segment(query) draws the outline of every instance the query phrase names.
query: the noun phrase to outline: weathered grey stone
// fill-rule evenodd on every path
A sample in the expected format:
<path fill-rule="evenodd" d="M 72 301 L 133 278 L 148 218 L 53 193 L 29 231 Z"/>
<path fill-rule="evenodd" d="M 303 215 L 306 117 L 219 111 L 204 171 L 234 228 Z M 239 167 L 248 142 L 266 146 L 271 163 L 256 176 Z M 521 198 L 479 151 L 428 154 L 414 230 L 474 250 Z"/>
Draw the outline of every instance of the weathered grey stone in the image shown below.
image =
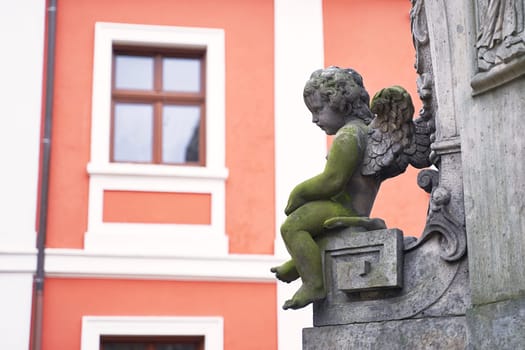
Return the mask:
<path fill-rule="evenodd" d="M 470 294 L 468 268 L 468 263 L 466 258 L 460 264 L 454 279 L 444 294 L 433 304 L 415 316 L 415 318 L 422 317 L 460 316 L 465 315 L 467 308 L 471 305 Z"/>
<path fill-rule="evenodd" d="M 385 349 L 392 350 L 464 350 L 466 345 L 466 322 L 464 317 L 441 317 L 412 320 L 379 322 L 360 324 L 307 328 L 303 330 L 303 350 L 381 350 Z"/>
<path fill-rule="evenodd" d="M 525 217 L 525 164 L 525 143 L 522 133 L 523 112 L 525 108 L 525 79 L 522 66 L 518 67 L 522 56 L 501 63 L 489 69 L 488 74 L 514 62 L 518 65 L 512 79 L 502 84 L 496 84 L 484 93 L 473 96 L 471 81 L 479 73 L 477 41 L 479 27 L 475 3 L 479 5 L 487 1 L 459 1 L 425 0 L 426 12 L 428 19 L 432 50 L 432 58 L 437 100 L 439 106 L 438 121 L 441 138 L 460 135 L 461 149 L 461 168 L 463 188 L 449 188 L 451 193 L 464 192 L 465 214 L 468 243 L 470 273 L 473 304 L 482 304 L 508 299 L 525 291 Z M 452 180 L 453 173 L 442 167 L 441 174 Z M 515 2 L 523 8 L 523 0 Z M 523 14 L 518 18 L 523 24 Z"/>
<path fill-rule="evenodd" d="M 338 288 L 336 274 L 331 266 L 331 260 L 325 258 L 326 278 L 327 297 L 323 300 L 314 303 L 314 325 L 319 326 L 348 324 L 358 322 L 375 322 L 389 320 L 404 319 L 412 317 L 422 317 L 427 308 L 432 316 L 458 315 L 464 315 L 468 300 L 468 276 L 465 263 L 450 263 L 440 258 L 442 241 L 437 235 L 429 239 L 417 249 L 404 253 L 403 274 L 403 287 L 398 289 L 389 289 L 351 293 L 344 292 Z M 343 230 L 323 238 L 318 242 L 322 248 L 331 251 L 350 245 L 354 233 L 349 230 Z"/>
<path fill-rule="evenodd" d="M 525 349 L 524 305 L 522 299 L 525 294 L 525 190 L 525 143 L 522 135 L 523 112 L 525 108 L 525 58 L 524 44 L 525 2 L 494 0 L 458 1 L 424 0 L 428 22 L 436 95 L 439 108 L 437 121 L 440 140 L 456 136 L 461 143 L 461 168 L 464 202 L 468 248 L 472 303 L 467 320 L 472 349 Z M 447 166 L 441 169 L 442 180 L 446 177 L 453 186 L 455 173 L 449 171 Z M 488 37 L 492 45 L 485 45 Z M 504 14 L 509 10 L 513 15 Z M 449 188 L 453 194 L 456 189 Z"/>
<path fill-rule="evenodd" d="M 512 300 L 480 306 L 467 310 L 468 330 L 468 336 L 469 350 L 496 349 L 511 349 L 515 350 L 522 349 L 525 342 L 525 296 Z"/>
<path fill-rule="evenodd" d="M 472 79 L 472 86 L 476 94 L 503 84 L 525 73 L 525 29 L 523 24 L 524 12 L 524 5 L 522 1 L 487 0 L 475 0 L 476 34 L 477 66 L 479 73 Z"/>
<path fill-rule="evenodd" d="M 374 265 L 379 266 L 382 256 L 361 250 L 362 259 L 351 253 L 348 264 L 337 251 L 347 249 L 352 236 L 342 231 L 320 239 L 320 245 L 326 252 L 324 257 L 327 298 L 314 303 L 314 328 L 304 329 L 304 349 L 495 349 L 525 349 L 525 195 L 525 143 L 521 126 L 525 109 L 525 1 L 483 0 L 412 0 L 411 18 L 417 57 L 418 91 L 423 103 L 421 116 L 429 126 L 435 125 L 430 158 L 439 170 L 426 172 L 430 182 L 421 186 L 431 194 L 428 220 L 421 239 L 406 244 L 403 259 L 403 283 L 401 288 L 373 289 L 359 278 L 372 276 Z M 468 262 L 465 256 L 468 247 Z"/>
<path fill-rule="evenodd" d="M 525 108 L 525 79 L 521 78 L 488 93 L 477 96 L 472 102 L 472 119 L 464 121 L 465 128 L 461 141 L 476 151 L 463 154 L 465 181 L 464 179 L 466 220 L 469 235 L 469 246 L 472 276 L 473 303 L 483 304 L 506 299 L 525 292 L 525 166 L 522 160 L 525 159 L 525 144 L 522 134 L 523 112 Z"/>

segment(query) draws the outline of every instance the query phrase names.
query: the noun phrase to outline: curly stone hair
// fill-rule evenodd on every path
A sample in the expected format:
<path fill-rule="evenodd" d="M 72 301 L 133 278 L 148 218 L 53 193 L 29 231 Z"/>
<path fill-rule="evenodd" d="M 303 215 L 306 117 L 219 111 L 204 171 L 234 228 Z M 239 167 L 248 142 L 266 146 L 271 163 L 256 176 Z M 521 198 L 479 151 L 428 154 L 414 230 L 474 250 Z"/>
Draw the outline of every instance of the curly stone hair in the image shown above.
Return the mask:
<path fill-rule="evenodd" d="M 320 69 L 312 73 L 304 88 L 303 97 L 308 106 L 307 97 L 313 94 L 317 91 L 319 92 L 323 101 L 328 103 L 331 109 L 344 113 L 345 115 L 360 118 L 368 125 L 374 116 L 369 107 L 370 97 L 363 84 L 363 80 L 360 74 L 351 68 L 343 69 L 335 66 L 331 66 L 325 69 Z"/>

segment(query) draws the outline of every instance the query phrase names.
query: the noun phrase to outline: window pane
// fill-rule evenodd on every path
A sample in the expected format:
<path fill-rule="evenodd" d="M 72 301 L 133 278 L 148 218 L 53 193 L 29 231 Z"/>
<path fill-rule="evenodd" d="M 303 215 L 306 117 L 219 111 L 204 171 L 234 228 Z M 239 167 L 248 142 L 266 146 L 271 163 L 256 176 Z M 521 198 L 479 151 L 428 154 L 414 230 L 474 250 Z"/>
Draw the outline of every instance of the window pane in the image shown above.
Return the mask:
<path fill-rule="evenodd" d="M 147 350 L 147 344 L 133 343 L 112 343 L 112 342 L 104 343 L 102 347 L 103 350 Z"/>
<path fill-rule="evenodd" d="M 199 161 L 199 138 L 200 116 L 201 112 L 199 106 L 192 106 L 171 105 L 163 107 L 162 149 L 162 162 L 167 163 L 181 163 L 193 161 Z"/>
<path fill-rule="evenodd" d="M 118 103 L 115 105 L 114 126 L 113 161 L 152 162 L 152 144 L 153 134 L 152 130 L 153 124 L 153 106 L 148 104 L 128 103 Z"/>
<path fill-rule="evenodd" d="M 118 89 L 134 89 L 151 90 L 153 89 L 154 65 L 154 61 L 152 57 L 137 56 L 121 55 L 117 55 L 115 63 L 115 87 Z"/>
<path fill-rule="evenodd" d="M 194 92 L 199 92 L 201 88 L 200 85 L 201 78 L 200 74 L 201 70 L 201 60 L 196 58 L 163 58 L 163 87 L 165 91 Z"/>
<path fill-rule="evenodd" d="M 161 344 L 157 345 L 156 350 L 198 350 L 198 348 L 196 344 Z"/>
<path fill-rule="evenodd" d="M 149 344 L 142 343 L 110 342 L 105 342 L 102 347 L 102 350 L 147 350 Z M 198 345 L 194 343 L 172 343 L 170 344 L 156 344 L 154 347 L 155 350 L 198 350 Z"/>

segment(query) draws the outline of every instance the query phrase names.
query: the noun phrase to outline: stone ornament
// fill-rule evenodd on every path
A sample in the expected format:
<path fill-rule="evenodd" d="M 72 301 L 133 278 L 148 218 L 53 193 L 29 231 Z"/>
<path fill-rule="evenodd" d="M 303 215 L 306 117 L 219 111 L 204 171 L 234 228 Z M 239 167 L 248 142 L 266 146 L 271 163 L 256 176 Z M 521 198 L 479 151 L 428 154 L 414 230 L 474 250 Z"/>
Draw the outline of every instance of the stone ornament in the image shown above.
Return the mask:
<path fill-rule="evenodd" d="M 400 230 L 393 229 L 391 230 L 380 230 L 361 232 L 352 232 L 351 239 L 347 241 L 343 248 L 332 249 L 325 247 L 324 263 L 325 269 L 325 275 L 331 274 L 337 290 L 348 293 L 365 292 L 380 290 L 387 288 L 401 288 L 403 281 L 402 269 L 403 235 Z"/>
<path fill-rule="evenodd" d="M 426 119 L 419 118 L 413 121 L 414 108 L 410 96 L 406 90 L 398 86 L 383 89 L 375 95 L 369 108 L 369 96 L 364 87 L 362 78 L 355 70 L 330 67 L 313 72 L 304 89 L 304 100 L 312 115 L 312 121 L 326 133 L 335 137 L 323 172 L 297 185 L 291 193 L 285 211 L 287 218 L 281 227 L 281 234 L 292 259 L 272 269 L 278 279 L 288 283 L 301 277 L 302 285 L 292 298 L 285 303 L 283 309 L 298 309 L 327 296 L 322 263 L 322 251 L 316 240 L 321 239 L 330 232 L 347 227 L 352 231 L 386 229 L 383 219 L 368 217 L 382 180 L 402 174 L 410 164 L 418 168 L 430 166 L 430 136 L 434 131 Z M 369 267 L 365 263 L 363 269 L 365 276 Z M 400 285 L 396 278 L 395 287 Z"/>
<path fill-rule="evenodd" d="M 477 30 L 478 35 L 476 45 L 478 52 L 478 67 L 480 71 L 486 71 L 495 65 L 509 61 L 518 56 L 525 54 L 525 36 L 523 18 L 524 20 L 524 6 L 525 2 L 522 0 L 477 0 L 478 27 Z"/>
<path fill-rule="evenodd" d="M 430 42 L 424 3 L 424 0 L 412 0 L 412 8 L 410 12 L 411 26 L 414 47 L 416 55 L 414 66 L 418 75 L 417 82 L 417 89 L 419 97 L 422 102 L 422 107 L 419 113 L 419 117 L 417 120 L 417 125 L 430 130 L 430 141 L 434 141 L 435 123 L 435 113 L 434 108 L 437 104 L 433 93 L 434 85 L 432 70 L 432 61 L 430 51 Z M 430 156 L 430 160 L 433 164 L 437 164 L 437 156 L 431 151 Z"/>
<path fill-rule="evenodd" d="M 469 298 L 463 293 L 468 286 L 466 259 L 452 263 L 440 258 L 442 251 L 441 238 L 437 235 L 432 235 L 416 249 L 396 252 L 391 242 L 398 237 L 398 230 L 388 229 L 373 231 L 365 231 L 359 228 L 348 228 L 330 233 L 317 240 L 322 248 L 327 295 L 326 298 L 315 301 L 313 305 L 313 323 L 315 327 L 331 326 L 344 324 L 387 321 L 430 316 L 459 315 L 463 313 Z M 367 253 L 362 259 L 370 261 L 370 271 L 362 276 L 351 274 L 343 275 L 339 274 L 336 260 L 332 257 L 335 252 L 351 251 L 357 248 L 365 251 L 362 238 L 370 235 L 371 244 L 367 249 L 389 250 L 384 254 Z M 383 277 L 382 286 L 378 286 L 377 279 L 369 277 L 380 276 L 395 272 L 401 283 L 396 286 L 390 283 Z M 382 247 L 377 247 L 376 241 L 379 237 L 391 237 L 383 242 Z M 355 264 L 356 271 L 359 271 L 363 264 Z M 357 254 L 352 259 L 358 261 Z M 351 282 L 355 288 L 350 287 Z M 353 261 L 349 258 L 348 263 Z M 367 283 L 368 287 L 363 286 Z"/>
<path fill-rule="evenodd" d="M 432 236 L 436 234 L 440 236 L 442 240 L 442 247 L 440 255 L 445 261 L 454 262 L 460 260 L 466 254 L 467 246 L 467 241 L 465 225 L 457 219 L 450 212 L 448 207 L 451 197 L 450 191 L 444 187 L 439 185 L 439 173 L 435 170 L 427 169 L 422 171 L 418 175 L 418 185 L 431 194 L 428 218 L 424 230 L 419 240 L 407 245 L 404 251 L 410 251 L 418 247 Z"/>
<path fill-rule="evenodd" d="M 525 0 L 477 0 L 475 4 L 476 18 L 476 40 L 475 49 L 477 72 L 472 79 L 471 84 L 473 91 L 473 95 L 477 95 L 513 80 L 525 74 Z"/>

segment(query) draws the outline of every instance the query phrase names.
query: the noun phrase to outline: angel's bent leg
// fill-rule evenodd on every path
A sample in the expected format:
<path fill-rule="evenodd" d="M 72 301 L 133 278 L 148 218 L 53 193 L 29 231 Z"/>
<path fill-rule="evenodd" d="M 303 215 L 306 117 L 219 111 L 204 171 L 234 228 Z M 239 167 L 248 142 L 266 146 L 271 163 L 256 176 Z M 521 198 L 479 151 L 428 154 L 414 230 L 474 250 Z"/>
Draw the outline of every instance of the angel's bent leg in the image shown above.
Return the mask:
<path fill-rule="evenodd" d="M 321 253 L 319 248 L 313 237 L 323 233 L 325 229 L 323 225 L 326 220 L 332 217 L 339 216 L 351 216 L 350 212 L 339 204 L 331 201 L 313 201 L 305 204 L 297 209 L 289 215 L 281 227 L 281 234 L 287 248 L 295 264 L 297 271 L 301 278 L 303 285 L 292 298 L 285 303 L 284 308 L 291 308 L 295 309 L 303 307 L 316 300 L 324 298 L 326 295 L 322 270 Z"/>
<path fill-rule="evenodd" d="M 302 230 L 294 230 L 284 224 L 281 233 L 294 262 L 298 273 L 300 275 L 303 284 L 293 297 L 284 304 L 283 308 L 286 309 L 290 308 L 295 309 L 301 308 L 316 300 L 324 298 L 326 295 L 324 284 L 322 271 L 321 254 L 318 246 L 309 232 Z"/>

